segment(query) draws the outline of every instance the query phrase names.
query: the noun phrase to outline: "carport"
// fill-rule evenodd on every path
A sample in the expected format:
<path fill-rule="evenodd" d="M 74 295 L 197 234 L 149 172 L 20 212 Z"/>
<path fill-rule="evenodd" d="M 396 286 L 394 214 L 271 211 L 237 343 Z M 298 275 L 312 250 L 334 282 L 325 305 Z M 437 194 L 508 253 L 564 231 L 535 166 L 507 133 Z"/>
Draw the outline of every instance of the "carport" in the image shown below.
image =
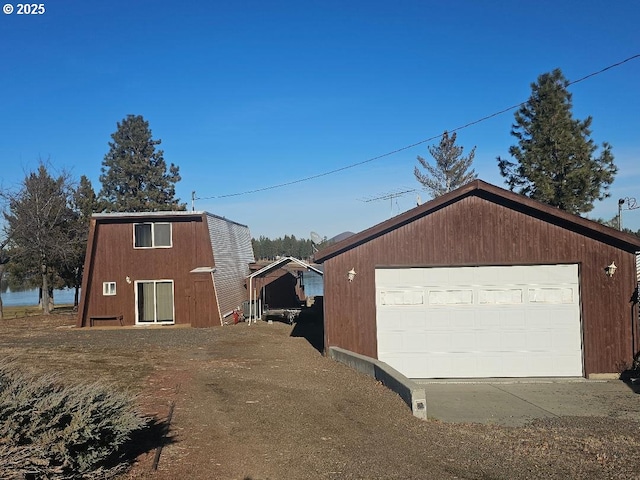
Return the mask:
<path fill-rule="evenodd" d="M 256 280 L 265 278 L 277 270 L 284 268 L 291 263 L 308 271 L 312 271 L 321 276 L 323 275 L 323 271 L 299 259 L 290 256 L 286 256 L 278 259 L 251 274 L 247 278 L 247 283 L 249 292 L 248 315 L 249 320 L 262 319 L 264 303 L 263 301 L 265 284 L 262 285 L 260 289 L 256 289 Z"/>

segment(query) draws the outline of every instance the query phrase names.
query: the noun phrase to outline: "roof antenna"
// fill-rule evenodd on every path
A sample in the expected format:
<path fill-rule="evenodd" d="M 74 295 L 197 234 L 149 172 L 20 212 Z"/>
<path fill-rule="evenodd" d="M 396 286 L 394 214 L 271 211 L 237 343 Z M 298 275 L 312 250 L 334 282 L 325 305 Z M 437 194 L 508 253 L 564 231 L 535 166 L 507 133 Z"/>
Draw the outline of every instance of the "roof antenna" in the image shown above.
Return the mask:
<path fill-rule="evenodd" d="M 192 211 L 195 211 L 195 206 L 196 192 L 194 191 L 192 191 Z"/>

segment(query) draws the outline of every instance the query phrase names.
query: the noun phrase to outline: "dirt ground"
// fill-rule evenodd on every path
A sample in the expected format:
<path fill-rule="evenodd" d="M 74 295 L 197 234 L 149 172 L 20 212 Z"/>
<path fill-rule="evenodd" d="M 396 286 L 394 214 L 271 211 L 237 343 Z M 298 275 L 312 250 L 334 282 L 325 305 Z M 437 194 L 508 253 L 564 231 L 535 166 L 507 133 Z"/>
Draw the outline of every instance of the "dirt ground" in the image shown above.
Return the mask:
<path fill-rule="evenodd" d="M 158 443 L 146 446 L 124 479 L 229 479 L 252 480 L 283 479 L 524 479 L 538 478 L 623 479 L 640 478 L 640 425 L 611 416 L 595 418 L 568 417 L 542 421 L 515 428 L 470 424 L 454 424 L 416 419 L 398 396 L 370 378 L 322 356 L 316 348 L 318 325 L 302 322 L 294 326 L 282 323 L 241 324 L 209 329 L 165 327 L 151 329 L 129 328 L 76 329 L 74 316 L 54 316 L 0 321 L 0 354 L 37 371 L 56 371 L 73 379 L 101 380 L 138 393 L 141 409 L 161 421 L 167 419 L 174 404 L 167 441 L 161 450 L 157 470 L 152 469 Z"/>

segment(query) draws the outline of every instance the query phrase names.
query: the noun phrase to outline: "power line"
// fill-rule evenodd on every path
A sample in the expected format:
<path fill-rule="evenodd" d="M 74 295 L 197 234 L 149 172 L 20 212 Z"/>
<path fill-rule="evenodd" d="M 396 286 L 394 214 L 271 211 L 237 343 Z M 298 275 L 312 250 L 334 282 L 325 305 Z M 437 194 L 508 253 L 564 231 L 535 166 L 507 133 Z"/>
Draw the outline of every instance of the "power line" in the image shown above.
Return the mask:
<path fill-rule="evenodd" d="M 337 173 L 363 165 L 395 154 L 415 147 L 434 140 L 440 138 L 442 134 L 439 134 L 420 141 L 368 159 L 328 171 L 305 177 L 287 182 L 246 191 L 207 197 L 197 197 L 196 200 L 215 199 L 233 197 L 257 193 L 284 187 L 312 180 Z M 465 129 L 520 107 L 524 105 L 528 101 L 524 101 L 478 119 L 452 129 L 446 130 L 451 133 Z M 630 61 L 640 58 L 640 54 L 636 54 L 623 60 L 586 75 L 576 80 L 567 83 L 567 87 L 573 85 L 601 74 L 607 71 L 620 66 Z"/>

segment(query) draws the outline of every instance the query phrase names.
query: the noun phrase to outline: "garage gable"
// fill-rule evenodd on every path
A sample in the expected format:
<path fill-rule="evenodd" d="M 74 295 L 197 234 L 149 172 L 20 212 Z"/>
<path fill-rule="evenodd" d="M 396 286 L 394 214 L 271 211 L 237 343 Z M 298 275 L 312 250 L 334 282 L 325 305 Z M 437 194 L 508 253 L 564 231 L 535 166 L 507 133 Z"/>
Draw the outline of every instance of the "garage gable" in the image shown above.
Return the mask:
<path fill-rule="evenodd" d="M 455 325 L 473 320 L 488 324 L 492 317 L 483 311 L 527 319 L 535 311 L 545 322 L 555 310 L 569 309 L 573 319 L 565 351 L 549 349 L 537 362 L 518 370 L 500 371 L 479 368 L 473 375 L 540 376 L 568 376 L 618 372 L 632 361 L 639 349 L 638 306 L 631 300 L 637 285 L 635 253 L 640 250 L 639 238 L 486 183 L 476 180 L 460 188 L 356 234 L 317 253 L 314 260 L 324 263 L 325 347 L 336 346 L 359 354 L 381 359 L 398 349 L 388 322 L 393 321 L 391 310 L 410 311 L 413 320 L 422 307 L 431 315 L 447 315 L 457 309 L 474 309 L 472 317 L 448 318 L 450 346 L 437 345 L 439 352 L 459 352 L 468 364 L 490 362 L 491 352 L 469 349 L 457 339 L 464 335 Z M 485 283 L 469 284 L 466 280 L 443 283 L 445 290 L 423 290 L 434 284 L 408 281 L 394 285 L 379 275 L 380 271 L 390 269 L 455 269 L 456 274 L 467 268 L 480 268 Z M 527 287 L 536 284 L 536 267 L 573 265 L 572 281 L 554 285 L 551 277 L 543 290 Z M 509 283 L 494 283 L 486 267 L 528 267 L 518 271 L 526 283 L 520 291 Z M 454 369 L 454 355 L 445 356 L 436 357 L 450 363 L 449 369 L 429 371 L 417 375 L 466 377 L 471 375 L 459 362 Z M 545 334 L 529 329 L 512 335 L 518 342 L 524 338 L 528 357 L 536 355 L 531 338 L 555 340 L 555 332 Z M 555 357 L 559 365 L 569 365 L 565 371 L 556 365 L 552 372 L 542 367 L 544 355 Z M 495 332 L 475 332 L 480 342 L 487 342 Z M 491 348 L 509 353 L 508 342 L 502 340 Z M 517 364 L 516 353 L 510 350 L 511 359 L 506 363 Z M 572 305 L 553 303 L 571 298 Z M 412 342 L 411 332 L 401 342 Z M 616 265 L 615 275 L 608 267 Z M 431 350 L 421 350 L 426 356 Z"/>

